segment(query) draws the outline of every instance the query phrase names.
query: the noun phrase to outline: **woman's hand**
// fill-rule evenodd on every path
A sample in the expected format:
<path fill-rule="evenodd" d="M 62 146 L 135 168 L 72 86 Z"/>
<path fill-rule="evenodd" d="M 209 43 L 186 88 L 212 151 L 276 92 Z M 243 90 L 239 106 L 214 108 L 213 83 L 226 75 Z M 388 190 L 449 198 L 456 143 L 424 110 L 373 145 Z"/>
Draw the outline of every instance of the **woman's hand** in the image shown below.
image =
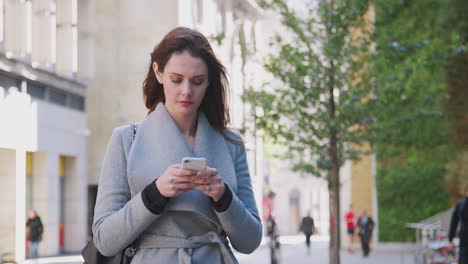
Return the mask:
<path fill-rule="evenodd" d="M 168 197 L 172 197 L 192 190 L 198 185 L 192 181 L 192 178 L 196 176 L 197 171 L 182 169 L 181 164 L 174 164 L 169 166 L 162 176 L 157 179 L 155 183 L 159 191 L 163 196 Z"/>
<path fill-rule="evenodd" d="M 198 172 L 193 178 L 193 182 L 197 184 L 195 188 L 213 198 L 213 200 L 217 202 L 223 195 L 225 190 L 225 186 L 220 175 L 219 175 L 217 170 L 214 168 L 209 168 Z"/>

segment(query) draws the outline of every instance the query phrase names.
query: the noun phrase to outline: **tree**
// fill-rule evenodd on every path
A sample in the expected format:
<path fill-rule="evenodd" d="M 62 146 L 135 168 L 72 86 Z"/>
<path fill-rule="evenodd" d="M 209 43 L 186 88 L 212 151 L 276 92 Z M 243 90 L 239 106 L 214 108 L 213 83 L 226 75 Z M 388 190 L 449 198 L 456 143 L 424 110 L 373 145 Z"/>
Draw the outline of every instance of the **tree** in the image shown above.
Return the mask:
<path fill-rule="evenodd" d="M 277 142 L 288 145 L 288 157 L 294 162 L 294 169 L 312 175 L 324 177 L 329 181 L 330 215 L 333 220 L 330 230 L 330 264 L 340 264 L 339 252 L 340 244 L 340 213 L 339 170 L 345 160 L 359 158 L 360 151 L 351 147 L 365 141 L 365 127 L 370 121 L 367 117 L 366 101 L 369 93 L 366 58 L 368 57 L 370 27 L 367 12 L 369 8 L 367 1 L 357 0 L 322 0 L 315 6 L 309 5 L 305 16 L 301 16 L 282 0 L 258 1 L 263 8 L 273 10 L 279 14 L 282 23 L 288 32 L 287 36 L 276 34 L 271 44 L 280 52 L 269 55 L 265 65 L 266 70 L 280 80 L 281 84 L 269 87 L 263 91 L 247 90 L 243 97 L 254 106 L 253 114 L 256 125 Z"/>
<path fill-rule="evenodd" d="M 378 167 L 376 176 L 379 211 L 379 241 L 414 241 L 414 230 L 405 229 L 405 223 L 420 221 L 450 207 L 447 183 L 443 178 L 447 173 L 451 176 L 449 186 L 460 186 L 463 164 L 466 158 L 461 157 L 456 148 L 463 146 L 463 142 L 468 142 L 463 136 L 463 116 L 467 114 L 463 95 L 466 94 L 466 82 L 461 81 L 466 74 L 463 52 L 466 48 L 466 41 L 461 37 L 466 28 L 466 0 L 429 0 L 397 1 L 375 0 L 375 29 L 372 37 L 375 47 L 371 69 L 373 78 L 372 89 L 373 98 L 372 103 L 378 111 L 373 111 L 374 119 L 382 121 L 371 125 L 374 133 L 373 146 L 377 157 Z M 451 8 L 449 3 L 458 4 L 456 8 Z"/>
<path fill-rule="evenodd" d="M 447 181 L 449 186 L 449 190 L 453 202 L 458 201 L 464 197 L 463 186 L 468 184 L 468 106 L 465 99 L 468 98 L 468 63 L 468 16 L 465 15 L 468 11 L 468 2 L 463 0 L 448 0 L 451 11 L 446 28 L 450 28 L 455 32 L 456 40 L 454 44 L 456 53 L 450 58 L 447 69 L 447 83 L 449 90 L 449 95 L 446 110 L 451 117 L 450 132 L 450 138 L 460 152 L 459 156 L 449 162 L 447 172 Z"/>

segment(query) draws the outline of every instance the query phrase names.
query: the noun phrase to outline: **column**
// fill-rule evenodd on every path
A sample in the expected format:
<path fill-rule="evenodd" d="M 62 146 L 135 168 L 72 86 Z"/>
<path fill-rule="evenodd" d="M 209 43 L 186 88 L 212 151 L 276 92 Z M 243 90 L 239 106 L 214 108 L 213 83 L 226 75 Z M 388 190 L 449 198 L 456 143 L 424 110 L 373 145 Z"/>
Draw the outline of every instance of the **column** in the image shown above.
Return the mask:
<path fill-rule="evenodd" d="M 59 210 L 60 206 L 59 193 L 59 155 L 55 153 L 50 153 L 38 152 L 33 154 L 33 161 L 32 190 L 33 194 L 32 207 L 37 211 L 43 222 L 44 230 L 43 240 L 40 245 L 39 254 L 41 256 L 56 255 L 59 253 Z"/>
<path fill-rule="evenodd" d="M 3 44 L 4 38 L 4 0 L 0 0 L 0 50 L 3 50 L 4 46 L 4 42 Z"/>
<path fill-rule="evenodd" d="M 56 153 L 47 153 L 48 167 L 47 183 L 48 189 L 47 205 L 48 207 L 47 213 L 48 221 L 45 228 L 49 231 L 47 242 L 44 246 L 48 247 L 42 249 L 47 251 L 47 255 L 54 255 L 59 253 L 59 217 L 60 219 L 59 210 L 60 206 L 59 193 L 60 188 L 59 175 L 59 155 Z"/>
<path fill-rule="evenodd" d="M 65 252 L 78 252 L 84 247 L 87 237 L 87 205 L 86 186 L 86 178 L 83 173 L 85 170 L 84 158 L 79 156 L 80 157 L 65 157 L 65 163 L 64 200 L 65 232 L 64 236 L 65 240 L 64 246 Z"/>
<path fill-rule="evenodd" d="M 15 150 L 0 148 L 0 206 L 2 214 L 0 218 L 0 249 L 6 252 L 10 252 L 14 254 L 16 249 L 16 244 L 12 242 L 16 241 L 16 206 L 15 202 L 16 196 L 16 192 L 15 188 L 16 184 L 15 180 L 16 170 L 16 163 Z M 25 223 L 25 219 L 22 219 L 20 223 Z"/>
<path fill-rule="evenodd" d="M 77 48 L 77 4 L 76 0 L 56 0 L 56 24 L 57 28 L 56 51 L 56 71 L 61 74 L 70 75 L 77 72 L 77 55 L 78 57 Z"/>
<path fill-rule="evenodd" d="M 54 4 L 52 0 L 34 0 L 32 3 L 32 65 L 35 67 L 39 66 L 45 68 L 51 67 L 55 59 L 55 25 Z"/>
<path fill-rule="evenodd" d="M 25 260 L 25 238 L 26 232 L 25 228 L 26 214 L 26 153 L 24 149 L 16 149 L 16 156 L 15 168 L 16 176 L 15 197 L 16 199 L 15 204 L 16 208 L 15 219 L 15 258 L 17 262 Z"/>
<path fill-rule="evenodd" d="M 26 56 L 27 52 L 27 8 L 31 3 L 26 1 L 8 0 L 4 0 L 4 19 L 5 25 L 4 29 L 5 39 L 5 51 L 7 57 L 22 57 Z"/>
<path fill-rule="evenodd" d="M 78 25 L 78 79 L 90 80 L 94 78 L 95 74 L 95 50 L 94 45 L 96 29 L 96 4 L 94 0 L 79 0 L 78 3 L 78 21 L 77 19 Z"/>

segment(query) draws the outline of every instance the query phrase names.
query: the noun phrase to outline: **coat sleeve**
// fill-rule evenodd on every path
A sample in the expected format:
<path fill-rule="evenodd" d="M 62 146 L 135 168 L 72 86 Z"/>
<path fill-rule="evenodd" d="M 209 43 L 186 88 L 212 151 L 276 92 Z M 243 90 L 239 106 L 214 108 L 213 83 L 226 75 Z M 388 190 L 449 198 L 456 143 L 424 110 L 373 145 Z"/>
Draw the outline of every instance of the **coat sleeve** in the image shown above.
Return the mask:
<path fill-rule="evenodd" d="M 38 234 L 41 235 L 43 234 L 43 230 L 44 231 L 42 222 L 40 218 L 38 218 Z"/>
<path fill-rule="evenodd" d="M 301 221 L 299 228 L 299 231 L 302 232 L 304 231 L 304 217 Z"/>
<path fill-rule="evenodd" d="M 131 198 L 127 177 L 127 160 L 123 142 L 124 140 L 131 141 L 131 132 L 127 131 L 126 127 L 123 127 L 114 129 L 103 161 L 101 174 L 99 180 L 98 191 L 95 208 L 93 226 L 93 239 L 97 249 L 105 256 L 113 256 L 133 242 L 158 216 L 147 209 L 143 202 L 141 192 Z"/>
<path fill-rule="evenodd" d="M 231 203 L 227 210 L 223 212 L 216 212 L 223 228 L 232 244 L 233 248 L 242 253 L 248 254 L 253 252 L 260 244 L 262 237 L 262 227 L 256 204 L 251 182 L 247 161 L 245 148 L 243 144 L 241 145 L 237 145 L 235 160 L 235 170 L 237 178 L 238 187 L 237 192 L 233 192 L 233 195 Z"/>
<path fill-rule="evenodd" d="M 453 212 L 451 220 L 449 233 L 449 237 L 448 237 L 450 242 L 452 242 L 454 237 L 455 237 L 458 223 L 459 219 L 459 205 L 458 203 Z"/>

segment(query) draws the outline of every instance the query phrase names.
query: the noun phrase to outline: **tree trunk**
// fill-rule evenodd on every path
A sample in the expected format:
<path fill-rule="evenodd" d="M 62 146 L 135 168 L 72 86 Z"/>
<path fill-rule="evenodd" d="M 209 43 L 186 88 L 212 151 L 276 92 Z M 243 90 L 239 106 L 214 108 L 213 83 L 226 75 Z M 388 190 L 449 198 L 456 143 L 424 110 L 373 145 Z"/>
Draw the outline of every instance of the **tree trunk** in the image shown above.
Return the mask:
<path fill-rule="evenodd" d="M 339 190 L 340 186 L 338 164 L 334 164 L 331 166 L 335 168 L 329 171 L 329 196 L 330 218 L 330 243 L 329 250 L 330 264 L 340 264 L 340 248 L 341 244 L 340 227 L 341 220 L 340 219 L 340 194 Z"/>
<path fill-rule="evenodd" d="M 328 70 L 328 83 L 329 103 L 328 107 L 331 121 L 331 125 L 329 129 L 329 147 L 328 152 L 331 165 L 328 176 L 329 184 L 329 190 L 330 220 L 330 264 L 340 264 L 340 199 L 339 162 L 338 135 L 337 129 L 334 123 L 336 116 L 336 104 L 334 96 L 335 84 L 335 79 L 337 70 L 333 58 L 330 61 L 330 67 Z M 329 31 L 329 35 L 333 34 Z"/>
<path fill-rule="evenodd" d="M 329 172 L 329 191 L 330 215 L 333 220 L 331 227 L 330 234 L 330 264 L 340 264 L 340 248 L 341 244 L 340 233 L 341 222 L 340 215 L 340 191 L 339 168 L 339 160 L 338 155 L 337 136 L 336 129 L 332 127 L 330 138 L 330 149 L 329 151 L 331 164 L 331 168 Z"/>

